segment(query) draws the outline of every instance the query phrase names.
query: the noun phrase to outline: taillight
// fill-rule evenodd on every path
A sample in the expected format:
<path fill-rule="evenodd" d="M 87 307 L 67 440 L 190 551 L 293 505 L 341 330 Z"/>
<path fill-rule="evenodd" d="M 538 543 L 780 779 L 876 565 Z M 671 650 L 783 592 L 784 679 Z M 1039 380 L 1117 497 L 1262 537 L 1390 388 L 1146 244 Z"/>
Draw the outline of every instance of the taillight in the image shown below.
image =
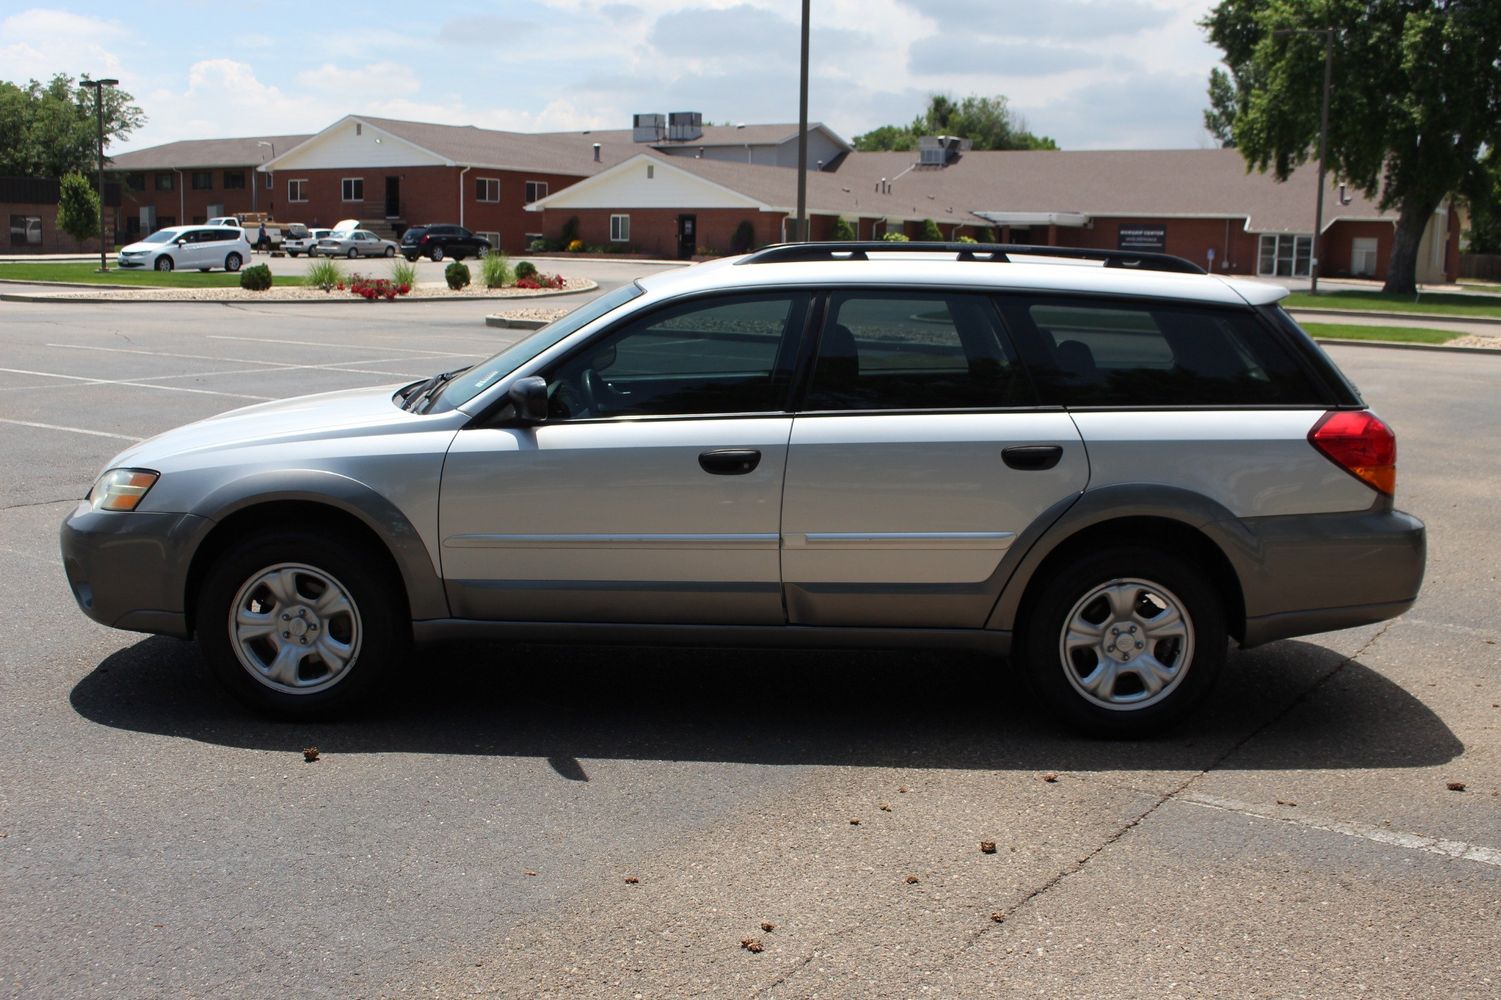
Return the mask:
<path fill-rule="evenodd" d="M 1357 478 L 1384 494 L 1394 495 L 1396 480 L 1396 438 L 1390 428 L 1368 410 L 1353 411 L 1333 411 L 1326 413 L 1308 434 L 1308 441 L 1326 457 Z"/>
<path fill-rule="evenodd" d="M 419 244 L 424 244 L 428 241 L 429 237 L 425 234 L 419 238 Z"/>

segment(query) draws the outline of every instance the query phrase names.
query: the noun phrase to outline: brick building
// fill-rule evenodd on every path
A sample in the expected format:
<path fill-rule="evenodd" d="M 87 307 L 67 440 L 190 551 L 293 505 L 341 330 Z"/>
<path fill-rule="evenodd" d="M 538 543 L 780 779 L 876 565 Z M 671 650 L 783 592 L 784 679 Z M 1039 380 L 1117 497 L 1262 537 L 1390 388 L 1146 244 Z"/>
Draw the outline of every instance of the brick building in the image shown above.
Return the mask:
<path fill-rule="evenodd" d="M 4 245 L 3 253 L 51 253 L 85 251 L 97 253 L 99 248 L 98 239 L 78 241 L 63 231 L 57 224 L 61 182 L 54 179 L 0 177 L 0 213 L 7 217 L 9 224 L 9 238 Z M 105 189 L 105 225 L 108 229 L 119 212 L 121 192 L 118 184 L 107 182 Z"/>

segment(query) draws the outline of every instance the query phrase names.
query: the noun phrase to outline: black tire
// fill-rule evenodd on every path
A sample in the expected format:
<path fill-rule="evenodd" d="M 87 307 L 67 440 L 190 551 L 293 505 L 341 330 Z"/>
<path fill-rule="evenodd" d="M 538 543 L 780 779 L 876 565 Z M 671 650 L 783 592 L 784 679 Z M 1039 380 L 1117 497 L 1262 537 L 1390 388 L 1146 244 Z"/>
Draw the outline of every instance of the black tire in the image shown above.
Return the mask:
<path fill-rule="evenodd" d="M 404 259 L 411 263 L 415 263 L 418 258 L 416 255 L 408 255 L 404 254 Z"/>
<path fill-rule="evenodd" d="M 429 259 L 433 262 L 440 262 L 444 256 L 444 249 L 440 246 L 433 246 L 429 252 Z"/>
<path fill-rule="evenodd" d="M 1061 567 L 1044 579 L 1021 624 L 1016 664 L 1048 707 L 1071 726 L 1099 737 L 1132 738 L 1150 735 L 1182 719 L 1212 688 L 1221 673 L 1226 655 L 1227 633 L 1222 598 L 1207 575 L 1194 564 L 1147 547 L 1120 547 L 1085 556 Z M 1170 612 L 1176 607 L 1187 627 L 1175 629 Z M 1109 602 L 1110 595 L 1131 608 L 1124 612 Z M 1072 620 L 1078 627 L 1071 632 L 1066 628 Z M 1160 689 L 1151 690 L 1147 675 Z"/>
<path fill-rule="evenodd" d="M 358 541 L 335 534 L 293 530 L 270 530 L 252 535 L 221 554 L 204 579 L 196 619 L 197 637 L 209 670 L 237 699 L 262 712 L 297 718 L 332 715 L 356 705 L 372 696 L 403 656 L 410 641 L 409 619 L 397 576 L 378 555 L 361 548 Z M 271 625 L 289 624 L 280 637 L 240 635 L 232 621 L 242 604 L 249 614 L 265 612 Z M 285 570 L 293 581 L 290 600 L 284 600 L 260 580 L 273 570 Z M 347 610 L 319 611 L 319 596 L 328 594 L 337 587 L 347 599 Z M 280 651 L 298 657 L 290 680 L 273 676 Z M 347 659 L 324 658 L 322 640 L 332 649 L 353 649 Z"/>
<path fill-rule="evenodd" d="M 394 247 L 387 246 L 385 250 L 384 256 L 388 258 L 394 257 L 395 253 Z"/>
<path fill-rule="evenodd" d="M 358 258 L 358 251 L 354 248 L 350 248 L 347 253 L 347 258 L 352 260 Z"/>
<path fill-rule="evenodd" d="M 174 268 L 174 262 L 171 257 L 164 255 L 157 258 L 154 265 L 154 270 L 165 272 L 171 272 Z"/>
<path fill-rule="evenodd" d="M 240 270 L 243 260 L 240 254 L 236 253 L 229 253 L 225 260 L 225 270 L 232 273 Z"/>

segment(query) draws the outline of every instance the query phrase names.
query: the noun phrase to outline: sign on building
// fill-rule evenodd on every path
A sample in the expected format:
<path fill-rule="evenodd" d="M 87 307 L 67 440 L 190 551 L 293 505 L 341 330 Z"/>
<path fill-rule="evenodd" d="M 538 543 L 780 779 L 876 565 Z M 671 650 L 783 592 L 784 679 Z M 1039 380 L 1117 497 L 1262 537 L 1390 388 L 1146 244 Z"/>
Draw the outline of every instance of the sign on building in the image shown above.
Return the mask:
<path fill-rule="evenodd" d="M 1165 251 L 1166 235 L 1166 224 L 1144 225 L 1122 225 L 1118 227 L 1118 249 L 1122 250 L 1148 252 L 1161 252 Z"/>

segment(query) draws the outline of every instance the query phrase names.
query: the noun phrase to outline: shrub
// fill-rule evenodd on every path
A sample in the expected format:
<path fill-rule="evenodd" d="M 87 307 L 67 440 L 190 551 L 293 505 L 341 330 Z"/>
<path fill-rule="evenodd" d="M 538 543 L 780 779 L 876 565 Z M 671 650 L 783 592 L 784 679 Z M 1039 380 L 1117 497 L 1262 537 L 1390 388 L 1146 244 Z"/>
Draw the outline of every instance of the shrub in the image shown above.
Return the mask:
<path fill-rule="evenodd" d="M 578 239 L 579 221 L 578 216 L 570 216 L 564 223 L 560 232 L 559 242 L 562 247 L 566 247 Z"/>
<path fill-rule="evenodd" d="M 398 286 L 405 285 L 409 288 L 415 286 L 417 282 L 417 269 L 415 264 L 402 260 L 395 263 L 392 268 L 391 280 Z"/>
<path fill-rule="evenodd" d="M 268 266 L 264 264 L 258 264 L 243 269 L 240 273 L 240 288 L 256 291 L 263 291 L 269 289 L 272 285 L 272 274 Z"/>
<path fill-rule="evenodd" d="M 545 252 L 548 248 L 548 242 L 545 238 L 537 237 L 530 241 L 527 248 L 530 253 Z"/>
<path fill-rule="evenodd" d="M 401 283 L 392 279 L 380 278 L 367 278 L 357 273 L 350 276 L 349 289 L 352 294 L 370 301 L 384 299 L 388 301 L 393 300 L 399 295 L 406 295 L 411 291 L 410 283 Z"/>
<path fill-rule="evenodd" d="M 976 244 L 979 242 L 975 238 L 967 235 L 960 235 L 955 242 L 972 244 Z"/>
<path fill-rule="evenodd" d="M 910 242 L 909 237 L 899 230 L 893 230 L 885 233 L 882 238 L 884 241 L 893 242 Z"/>
<path fill-rule="evenodd" d="M 444 272 L 445 279 L 450 289 L 457 291 L 469 285 L 471 281 L 471 276 L 469 268 L 459 261 L 453 261 L 446 268 Z"/>
<path fill-rule="evenodd" d="M 336 287 L 343 291 L 343 275 L 336 263 L 332 260 L 327 258 L 318 258 L 309 265 L 305 281 L 307 285 L 328 292 Z"/>
<path fill-rule="evenodd" d="M 931 219 L 925 219 L 923 223 L 923 227 L 922 240 L 932 242 L 944 242 L 944 238 L 941 230 L 935 221 Z"/>
<path fill-rule="evenodd" d="M 731 251 L 737 254 L 746 253 L 754 247 L 755 241 L 754 225 L 748 218 L 740 222 L 734 231 L 731 241 Z"/>
<path fill-rule="evenodd" d="M 100 211 L 97 191 L 83 174 L 71 171 L 61 179 L 57 226 L 80 242 L 100 235 Z"/>
<path fill-rule="evenodd" d="M 561 289 L 565 287 L 565 279 L 560 275 L 548 275 L 541 272 L 537 272 L 524 278 L 520 278 L 516 281 L 515 288 L 535 290 L 542 289 Z"/>
<path fill-rule="evenodd" d="M 480 266 L 482 283 L 488 288 L 501 288 L 510 281 L 511 271 L 507 257 L 504 253 L 492 252 L 481 260 Z"/>
<path fill-rule="evenodd" d="M 833 228 L 832 238 L 837 241 L 853 241 L 857 238 L 851 222 L 841 216 L 836 218 Z"/>
<path fill-rule="evenodd" d="M 566 246 L 567 251 L 573 253 L 584 252 L 585 246 L 582 240 L 576 238 L 569 241 Z"/>
<path fill-rule="evenodd" d="M 538 270 L 532 262 L 524 260 L 517 263 L 514 269 L 515 278 L 518 282 L 524 279 L 533 277 L 538 274 Z"/>

